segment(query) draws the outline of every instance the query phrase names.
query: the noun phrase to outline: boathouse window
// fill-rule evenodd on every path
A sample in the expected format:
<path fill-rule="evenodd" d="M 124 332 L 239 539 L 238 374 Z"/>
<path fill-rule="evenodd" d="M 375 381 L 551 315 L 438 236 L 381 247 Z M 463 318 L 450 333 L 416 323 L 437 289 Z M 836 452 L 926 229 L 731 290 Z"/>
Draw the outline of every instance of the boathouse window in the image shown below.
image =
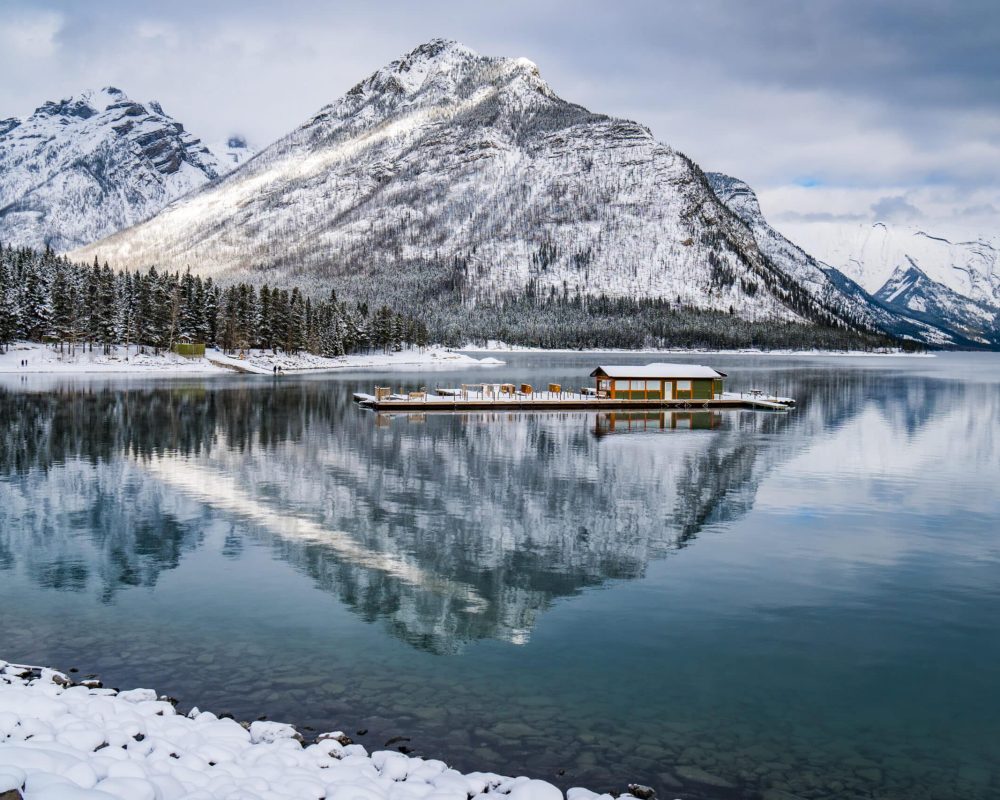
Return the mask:
<path fill-rule="evenodd" d="M 629 391 L 629 380 L 615 380 L 615 391 Z"/>

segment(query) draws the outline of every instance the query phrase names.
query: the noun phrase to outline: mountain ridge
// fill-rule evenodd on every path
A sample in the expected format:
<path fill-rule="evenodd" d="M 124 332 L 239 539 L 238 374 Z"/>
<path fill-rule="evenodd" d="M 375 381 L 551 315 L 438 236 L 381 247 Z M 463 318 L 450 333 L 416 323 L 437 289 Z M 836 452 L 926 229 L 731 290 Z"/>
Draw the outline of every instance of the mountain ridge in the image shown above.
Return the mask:
<path fill-rule="evenodd" d="M 119 89 L 111 86 L 44 103 L 25 119 L 10 118 L 0 122 L 0 240 L 9 245 L 64 250 L 85 244 L 149 217 L 170 202 L 237 166 L 232 158 L 222 158 L 165 112 L 159 102 L 137 103 Z"/>
<path fill-rule="evenodd" d="M 899 267 L 914 263 L 928 278 L 952 291 L 978 302 L 1000 307 L 1000 237 L 945 236 L 912 225 L 896 225 L 883 220 L 872 223 L 849 224 L 817 223 L 804 226 L 793 226 L 792 230 L 809 249 L 862 285 L 873 294 L 877 293 Z"/>
<path fill-rule="evenodd" d="M 874 296 L 886 306 L 916 319 L 926 321 L 950 333 L 958 345 L 965 347 L 1000 347 L 1000 308 L 974 300 L 932 279 L 914 262 L 910 260 L 907 264 L 899 266 Z"/>

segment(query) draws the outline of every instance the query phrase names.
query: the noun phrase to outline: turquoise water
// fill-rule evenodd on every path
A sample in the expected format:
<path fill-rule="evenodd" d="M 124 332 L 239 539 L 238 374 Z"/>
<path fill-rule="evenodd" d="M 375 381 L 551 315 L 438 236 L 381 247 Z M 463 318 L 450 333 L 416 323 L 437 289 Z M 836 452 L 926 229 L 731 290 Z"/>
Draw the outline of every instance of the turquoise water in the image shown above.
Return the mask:
<path fill-rule="evenodd" d="M 378 383 L 410 388 L 482 380 L 484 371 L 197 380 L 14 379 L 0 386 L 0 657 L 99 674 L 111 686 L 151 686 L 193 705 L 253 720 L 262 714 L 317 730 L 343 729 L 373 750 L 395 735 L 410 737 L 399 744 L 458 767 L 542 776 L 561 785 L 623 790 L 630 780 L 657 786 L 662 798 L 802 797 L 807 798 L 987 798 L 1000 796 L 1000 437 L 1000 357 L 949 353 L 932 359 L 701 357 L 730 374 L 729 389 L 762 388 L 799 399 L 791 414 L 740 411 L 615 418 L 580 412 L 379 417 L 352 404 L 350 394 Z M 597 361 L 645 363 L 647 356 L 517 355 L 488 375 L 541 384 L 583 385 Z"/>

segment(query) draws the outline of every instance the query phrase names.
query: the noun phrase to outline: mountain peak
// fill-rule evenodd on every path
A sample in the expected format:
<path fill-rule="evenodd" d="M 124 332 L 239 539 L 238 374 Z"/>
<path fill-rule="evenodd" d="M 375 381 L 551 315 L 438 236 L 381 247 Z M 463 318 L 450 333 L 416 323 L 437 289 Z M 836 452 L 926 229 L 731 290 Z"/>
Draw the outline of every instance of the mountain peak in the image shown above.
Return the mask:
<path fill-rule="evenodd" d="M 304 144 L 310 148 L 318 141 L 333 142 L 374 129 L 390 118 L 409 117 L 409 124 L 417 124 L 421 114 L 447 113 L 477 106 L 487 98 L 503 92 L 513 100 L 502 105 L 519 109 L 555 104 L 564 105 L 540 76 L 538 68 L 530 59 L 485 56 L 454 40 L 435 38 L 418 46 L 374 72 L 338 99 L 323 107 L 313 118 L 276 145 L 271 155 Z"/>
<path fill-rule="evenodd" d="M 430 76 L 450 73 L 464 61 L 479 57 L 476 52 L 454 40 L 436 38 L 422 44 L 373 73 L 369 78 L 355 86 L 347 95 L 354 96 L 376 92 L 381 94 L 409 96 L 420 90 Z"/>
<path fill-rule="evenodd" d="M 116 86 L 104 86 L 40 105 L 27 119 L 0 120 L 0 239 L 23 246 L 65 248 L 88 242 L 147 217 L 171 201 L 226 172 L 253 154 L 243 147 L 237 157 L 228 152 L 213 152 L 155 103 L 136 103 Z"/>
<path fill-rule="evenodd" d="M 477 55 L 473 50 L 455 40 L 441 37 L 437 37 L 419 45 L 402 58 L 417 58 L 421 57 L 430 58 L 437 58 L 443 54 L 454 53 L 461 53 L 467 55 Z"/>
<path fill-rule="evenodd" d="M 112 107 L 121 103 L 130 103 L 131 101 L 121 90 L 114 87 L 109 86 L 96 90 L 89 90 L 55 101 L 48 101 L 36 109 L 33 116 L 40 117 L 57 117 L 83 119 L 87 119 Z"/>

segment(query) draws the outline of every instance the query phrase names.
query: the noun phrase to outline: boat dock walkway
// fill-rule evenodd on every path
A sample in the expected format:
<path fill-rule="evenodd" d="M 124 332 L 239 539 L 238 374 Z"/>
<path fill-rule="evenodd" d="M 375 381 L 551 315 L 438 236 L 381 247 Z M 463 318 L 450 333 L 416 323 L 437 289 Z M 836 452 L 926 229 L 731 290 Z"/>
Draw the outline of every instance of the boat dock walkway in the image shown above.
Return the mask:
<path fill-rule="evenodd" d="M 361 406 L 379 411 L 408 412 L 487 410 L 511 409 L 548 411 L 571 410 L 631 410 L 654 409 L 680 410 L 689 409 L 738 409 L 786 411 L 795 406 L 793 398 L 768 396 L 758 393 L 723 393 L 710 399 L 681 400 L 677 399 L 617 399 L 588 394 L 568 392 L 534 392 L 530 394 L 488 394 L 480 391 L 439 390 L 439 394 L 420 392 L 401 393 L 378 397 L 363 393 L 356 393 L 352 396 Z"/>

